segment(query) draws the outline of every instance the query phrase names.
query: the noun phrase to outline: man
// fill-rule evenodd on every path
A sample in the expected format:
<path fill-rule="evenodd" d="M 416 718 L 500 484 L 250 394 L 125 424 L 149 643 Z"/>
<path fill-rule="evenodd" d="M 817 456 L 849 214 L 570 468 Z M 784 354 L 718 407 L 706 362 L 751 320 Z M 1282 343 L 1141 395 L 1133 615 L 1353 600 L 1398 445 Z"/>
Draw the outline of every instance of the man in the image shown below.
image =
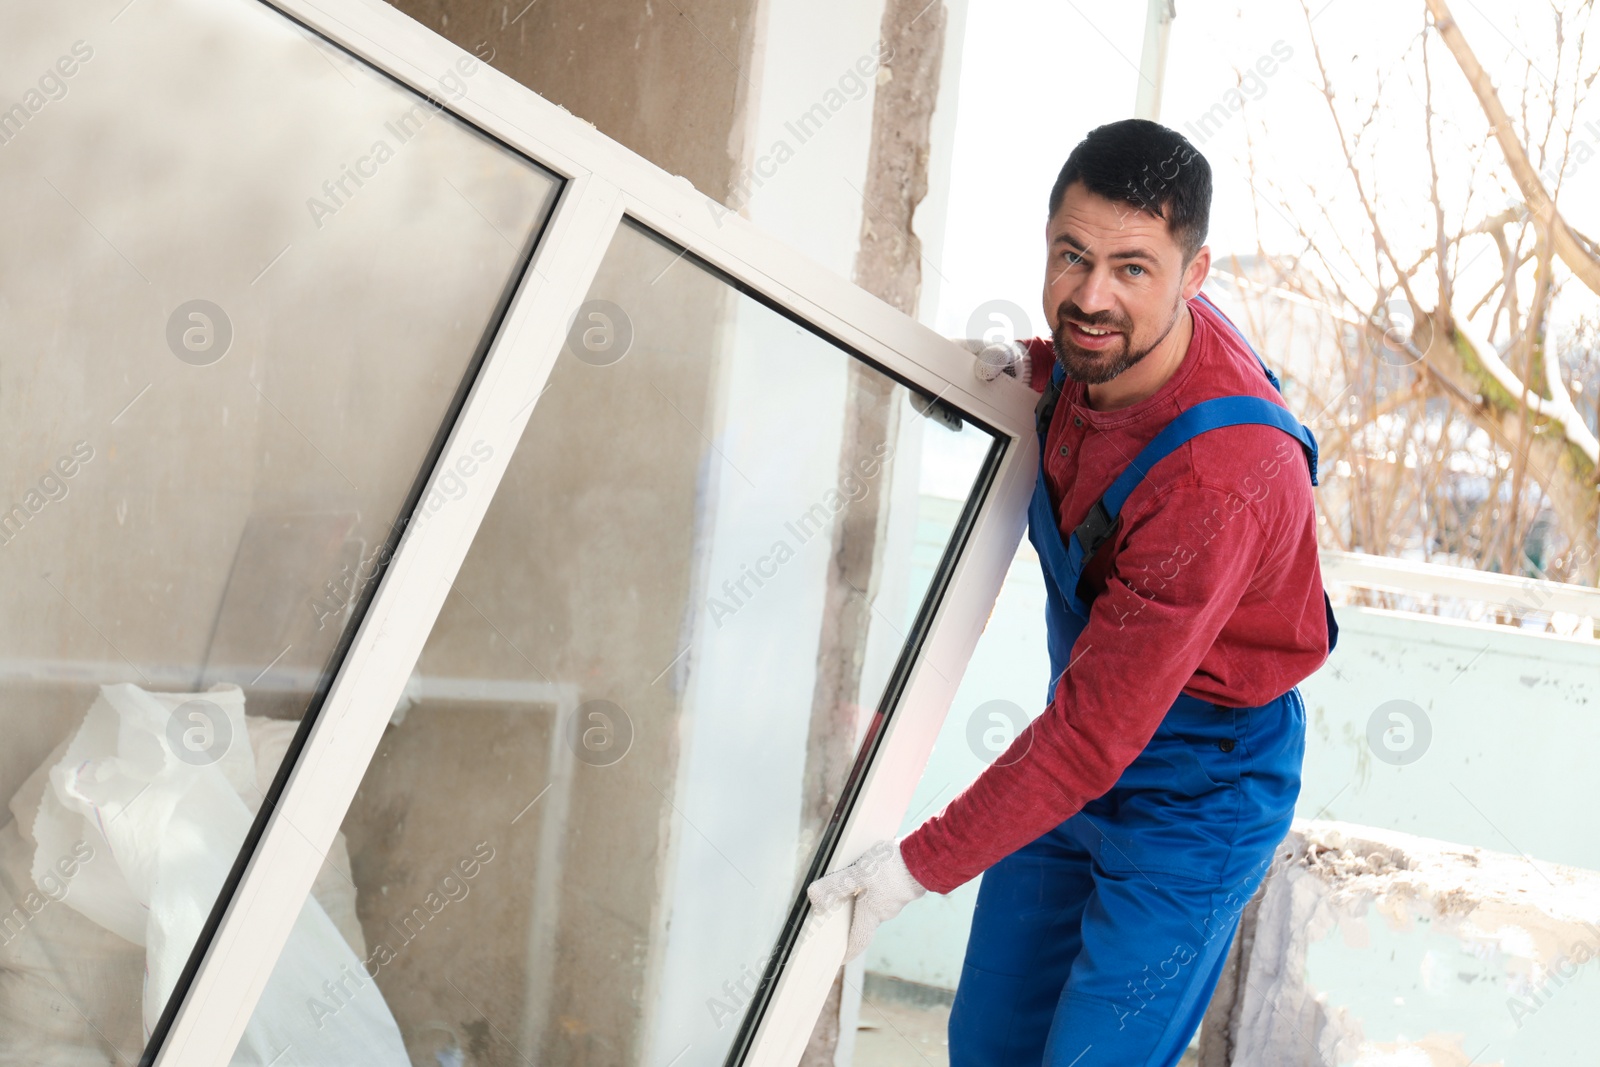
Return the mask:
<path fill-rule="evenodd" d="M 1168 1067 L 1178 1062 L 1209 1002 L 1241 913 L 1288 829 L 1300 786 L 1306 712 L 1295 685 L 1323 663 L 1337 631 L 1321 585 L 1314 511 L 1315 443 L 1279 399 L 1276 382 L 1228 320 L 1199 293 L 1209 270 L 1210 166 L 1183 136 L 1151 121 L 1127 120 L 1096 128 L 1071 152 L 1049 196 L 1043 304 L 1053 343 L 1034 340 L 1006 367 L 1040 391 L 1041 467 L 1028 526 L 1045 572 L 1051 676 L 1046 709 L 967 790 L 900 842 L 887 842 L 807 890 L 818 909 L 855 897 L 848 954 L 862 952 L 877 924 L 929 889 L 943 894 L 984 872 L 949 1028 L 951 1067 Z"/>

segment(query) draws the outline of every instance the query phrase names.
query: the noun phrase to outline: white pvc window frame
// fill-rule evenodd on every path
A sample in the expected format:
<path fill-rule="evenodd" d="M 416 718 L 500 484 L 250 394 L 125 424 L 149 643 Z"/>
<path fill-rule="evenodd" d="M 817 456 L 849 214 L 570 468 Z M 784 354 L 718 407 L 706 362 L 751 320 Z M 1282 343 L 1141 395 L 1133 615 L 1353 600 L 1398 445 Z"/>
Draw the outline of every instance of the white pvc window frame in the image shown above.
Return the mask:
<path fill-rule="evenodd" d="M 944 588 L 920 648 L 827 864 L 836 870 L 897 831 L 1021 536 L 1038 461 L 1031 389 L 1004 376 L 989 384 L 974 377 L 971 354 L 794 251 L 493 68 L 484 65 L 461 100 L 440 101 L 439 78 L 469 54 L 379 0 L 260 0 L 564 179 L 559 198 L 431 476 L 429 487 L 475 442 L 488 442 L 495 456 L 466 496 L 406 529 L 236 890 L 153 1062 L 163 1067 L 228 1063 L 345 815 L 561 349 L 568 328 L 624 215 L 660 233 L 774 305 L 994 431 L 1005 447 Z M 798 1061 L 843 956 L 849 913 L 841 908 L 793 947 L 740 1062 L 756 1067 L 789 1067 Z"/>

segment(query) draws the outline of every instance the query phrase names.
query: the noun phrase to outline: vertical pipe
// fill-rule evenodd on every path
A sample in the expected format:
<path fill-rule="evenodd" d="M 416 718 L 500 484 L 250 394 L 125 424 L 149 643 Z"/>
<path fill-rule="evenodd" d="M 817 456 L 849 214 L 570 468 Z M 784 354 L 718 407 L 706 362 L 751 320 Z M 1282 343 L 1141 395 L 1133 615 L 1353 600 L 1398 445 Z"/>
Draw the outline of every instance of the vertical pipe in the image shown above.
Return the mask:
<path fill-rule="evenodd" d="M 1163 83 L 1172 22 L 1175 17 L 1175 0 L 1148 0 L 1147 18 L 1141 57 L 1134 115 L 1138 118 L 1159 121 Z"/>

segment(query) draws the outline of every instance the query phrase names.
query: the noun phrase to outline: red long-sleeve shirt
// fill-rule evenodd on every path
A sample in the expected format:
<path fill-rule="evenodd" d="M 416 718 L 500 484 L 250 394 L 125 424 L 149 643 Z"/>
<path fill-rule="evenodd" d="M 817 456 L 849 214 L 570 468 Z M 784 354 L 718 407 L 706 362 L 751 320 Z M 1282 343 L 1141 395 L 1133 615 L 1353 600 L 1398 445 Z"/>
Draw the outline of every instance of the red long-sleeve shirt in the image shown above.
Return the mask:
<path fill-rule="evenodd" d="M 909 871 L 929 890 L 946 894 L 1106 793 L 1143 749 L 1180 692 L 1233 708 L 1262 705 L 1290 689 L 1325 662 L 1328 641 L 1312 489 L 1302 446 L 1279 428 L 1242 424 L 1201 433 L 1154 467 L 1127 499 L 1112 545 L 1105 547 L 1087 580 L 1098 594 L 1050 705 L 976 781 L 901 843 Z M 1254 357 L 1221 314 L 1197 299 L 1188 302 L 1194 325 L 1189 348 L 1173 375 L 1155 394 L 1127 408 L 1101 412 L 1087 407 L 1084 384 L 1067 379 L 1045 438 L 1045 473 L 1065 539 L 1131 459 L 1179 413 L 1206 399 L 1243 393 L 1282 402 Z M 1055 362 L 1048 338 L 1030 341 L 1033 389 L 1043 391 Z"/>

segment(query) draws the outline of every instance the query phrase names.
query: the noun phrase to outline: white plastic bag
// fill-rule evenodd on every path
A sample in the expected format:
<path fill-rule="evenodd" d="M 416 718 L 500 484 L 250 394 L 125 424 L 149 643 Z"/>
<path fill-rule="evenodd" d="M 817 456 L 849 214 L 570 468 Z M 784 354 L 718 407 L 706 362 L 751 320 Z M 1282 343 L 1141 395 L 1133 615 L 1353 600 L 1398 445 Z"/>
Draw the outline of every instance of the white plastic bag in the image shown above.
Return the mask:
<path fill-rule="evenodd" d="M 152 693 L 130 684 L 103 686 L 61 759 L 52 766 L 34 824 L 33 878 L 38 882 L 80 841 L 89 841 L 105 860 L 84 865 L 62 903 L 146 950 L 143 1016 L 147 1036 L 169 998 L 262 798 L 241 689 L 230 684 L 201 693 Z M 409 1063 L 399 1030 L 375 984 L 364 976 L 360 959 L 315 897 L 307 899 L 232 1062 L 243 1067 L 276 1061 L 276 1067 L 345 1067 L 354 1063 L 404 1067 Z M 330 981 L 351 990 L 336 1013 L 312 1013 L 307 1004 Z"/>

